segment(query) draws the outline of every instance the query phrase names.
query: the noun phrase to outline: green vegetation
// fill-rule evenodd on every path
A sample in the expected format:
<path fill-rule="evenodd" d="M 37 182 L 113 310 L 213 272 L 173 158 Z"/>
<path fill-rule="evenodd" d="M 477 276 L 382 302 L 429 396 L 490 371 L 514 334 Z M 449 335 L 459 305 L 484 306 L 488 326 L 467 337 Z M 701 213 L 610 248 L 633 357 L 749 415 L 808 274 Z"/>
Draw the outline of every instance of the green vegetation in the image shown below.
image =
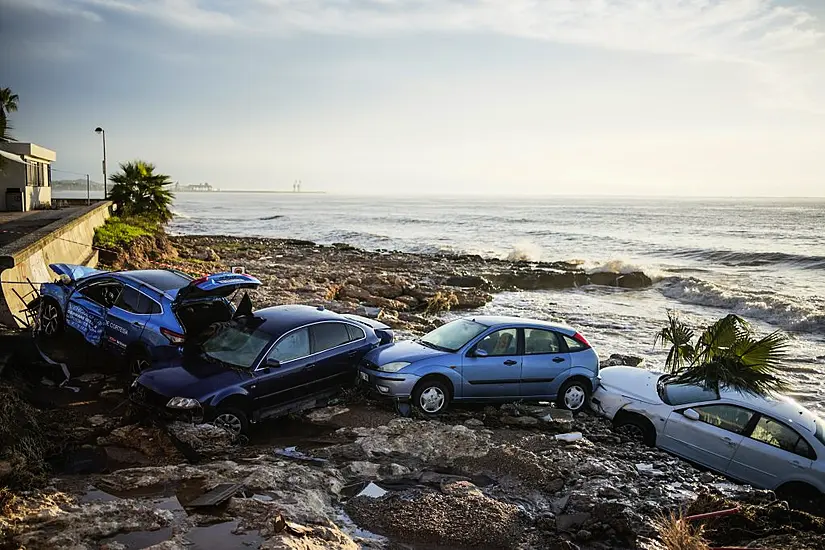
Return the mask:
<path fill-rule="evenodd" d="M 10 88 L 6 87 L 0 89 L 0 141 L 5 142 L 13 141 L 13 138 L 8 134 L 8 130 L 13 129 L 8 123 L 8 114 L 12 112 L 16 112 L 18 108 L 18 95 L 13 93 Z"/>
<path fill-rule="evenodd" d="M 104 225 L 95 230 L 94 245 L 99 248 L 112 251 L 122 250 L 138 238 L 156 234 L 159 230 L 159 225 L 157 221 L 149 217 L 136 216 L 122 217 L 113 216 L 107 220 Z"/>
<path fill-rule="evenodd" d="M 115 184 L 110 191 L 110 199 L 117 204 L 119 214 L 123 216 L 141 216 L 145 218 L 154 219 L 159 225 L 171 220 L 173 216 L 170 208 L 174 195 L 166 187 L 173 183 L 167 175 L 154 173 L 155 168 L 153 164 L 140 160 L 136 160 L 120 164 L 121 171 L 113 175 L 108 179 Z"/>
<path fill-rule="evenodd" d="M 694 331 L 678 318 L 677 313 L 670 311 L 668 315 L 668 325 L 657 334 L 654 344 L 671 345 L 666 362 L 667 369 L 682 383 L 700 384 L 707 388 L 718 389 L 728 387 L 758 395 L 786 390 L 788 386 L 779 376 L 781 367 L 788 345 L 787 335 L 777 331 L 760 338 L 755 333 L 749 323 L 739 316 L 731 314 L 717 321 L 705 329 L 694 343 Z"/>

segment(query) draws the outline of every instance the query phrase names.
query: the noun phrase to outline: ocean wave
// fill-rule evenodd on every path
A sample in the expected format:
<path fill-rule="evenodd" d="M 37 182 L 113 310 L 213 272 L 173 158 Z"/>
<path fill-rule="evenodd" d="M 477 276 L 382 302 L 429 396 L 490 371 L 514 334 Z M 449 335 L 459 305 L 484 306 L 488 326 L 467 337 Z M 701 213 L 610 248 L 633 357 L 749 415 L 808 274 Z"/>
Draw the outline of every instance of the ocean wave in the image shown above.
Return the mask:
<path fill-rule="evenodd" d="M 527 241 L 522 241 L 514 245 L 512 250 L 507 254 L 506 259 L 510 261 L 538 261 L 541 259 L 542 251 L 540 247 L 534 243 Z"/>
<path fill-rule="evenodd" d="M 614 259 L 586 269 L 586 273 L 590 274 L 603 272 L 624 274 L 636 272 L 646 272 L 642 267 L 635 264 L 629 263 L 619 259 Z"/>
<path fill-rule="evenodd" d="M 173 210 L 172 209 L 172 213 L 175 218 L 182 219 L 190 219 L 192 218 L 188 215 L 184 213 Z"/>
<path fill-rule="evenodd" d="M 727 309 L 744 317 L 762 321 L 790 331 L 809 332 L 820 332 L 825 330 L 825 316 L 820 309 L 806 302 L 776 293 L 723 286 L 696 278 L 671 277 L 661 281 L 660 290 L 664 296 L 688 304 Z"/>
<path fill-rule="evenodd" d="M 264 217 L 259 218 L 260 221 L 265 221 L 279 219 L 285 217 L 282 215 L 274 215 L 270 216 Z"/>
<path fill-rule="evenodd" d="M 805 269 L 825 269 L 825 256 L 795 254 L 780 252 L 752 252 L 709 249 L 693 249 L 688 248 L 665 251 L 661 251 L 671 256 L 696 260 L 705 260 L 725 265 L 747 267 L 755 267 L 769 265 L 782 264 Z"/>

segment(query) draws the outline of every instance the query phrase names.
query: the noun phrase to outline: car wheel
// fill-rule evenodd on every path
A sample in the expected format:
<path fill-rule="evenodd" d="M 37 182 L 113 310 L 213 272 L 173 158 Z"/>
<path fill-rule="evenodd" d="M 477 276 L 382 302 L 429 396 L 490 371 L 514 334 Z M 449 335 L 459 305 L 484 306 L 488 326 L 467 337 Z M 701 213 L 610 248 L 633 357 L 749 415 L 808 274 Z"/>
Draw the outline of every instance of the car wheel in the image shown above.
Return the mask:
<path fill-rule="evenodd" d="M 39 313 L 39 318 L 40 332 L 47 337 L 53 337 L 57 336 L 63 331 L 64 325 L 63 315 L 58 304 L 54 300 L 46 299 L 41 302 Z"/>
<path fill-rule="evenodd" d="M 136 349 L 131 351 L 127 355 L 127 361 L 129 372 L 132 377 L 137 377 L 144 371 L 151 367 L 152 361 L 148 353 L 142 349 Z"/>
<path fill-rule="evenodd" d="M 413 391 L 413 405 L 423 413 L 429 416 L 435 416 L 445 411 L 449 404 L 450 400 L 450 391 L 446 384 L 440 380 L 433 378 L 428 380 L 426 379 L 419 383 Z"/>
<path fill-rule="evenodd" d="M 590 397 L 590 388 L 586 381 L 578 379 L 570 379 L 561 386 L 556 401 L 556 405 L 560 408 L 568 410 L 575 413 L 580 411 L 586 407 Z"/>
<path fill-rule="evenodd" d="M 219 409 L 215 418 L 212 423 L 217 427 L 223 428 L 236 437 L 247 433 L 249 425 L 246 414 L 238 409 L 228 407 Z"/>
<path fill-rule="evenodd" d="M 615 421 L 614 428 L 617 432 L 639 442 L 651 447 L 655 446 L 656 438 L 655 428 L 642 418 L 632 415 L 626 415 Z"/>

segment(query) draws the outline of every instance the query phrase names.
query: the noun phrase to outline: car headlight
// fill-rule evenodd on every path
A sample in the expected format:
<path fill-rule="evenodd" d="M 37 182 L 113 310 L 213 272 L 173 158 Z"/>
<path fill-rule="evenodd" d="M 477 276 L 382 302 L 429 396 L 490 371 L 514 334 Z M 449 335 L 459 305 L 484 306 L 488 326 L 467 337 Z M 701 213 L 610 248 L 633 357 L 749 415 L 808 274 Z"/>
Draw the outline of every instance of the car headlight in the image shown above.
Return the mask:
<path fill-rule="evenodd" d="M 406 362 L 400 361 L 402 362 L 393 362 L 389 363 L 379 366 L 377 370 L 384 372 L 390 372 L 394 373 L 402 369 L 410 364 L 410 362 Z"/>
<path fill-rule="evenodd" d="M 167 404 L 167 408 L 180 409 L 193 409 L 199 407 L 200 403 L 195 399 L 180 397 L 172 397 Z"/>

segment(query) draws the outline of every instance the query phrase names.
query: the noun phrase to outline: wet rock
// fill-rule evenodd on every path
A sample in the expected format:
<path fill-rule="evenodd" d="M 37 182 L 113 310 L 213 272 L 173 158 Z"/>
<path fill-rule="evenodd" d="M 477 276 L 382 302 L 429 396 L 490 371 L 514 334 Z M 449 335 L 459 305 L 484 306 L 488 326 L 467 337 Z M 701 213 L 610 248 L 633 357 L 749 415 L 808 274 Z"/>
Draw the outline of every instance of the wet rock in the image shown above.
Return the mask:
<path fill-rule="evenodd" d="M 326 452 L 345 456 L 351 459 L 366 459 L 385 456 L 412 459 L 422 461 L 441 461 L 449 464 L 458 458 L 480 456 L 484 455 L 489 448 L 490 436 L 485 432 L 472 430 L 462 425 L 451 426 L 437 422 L 422 422 L 404 418 L 391 420 L 387 425 L 370 428 L 341 429 L 336 433 L 357 438 L 354 443 L 326 450 Z"/>
<path fill-rule="evenodd" d="M 633 273 L 623 274 L 618 280 L 618 286 L 622 288 L 635 289 L 651 287 L 653 281 L 647 275 L 642 272 L 631 272 Z"/>
<path fill-rule="evenodd" d="M 538 426 L 540 422 L 537 418 L 530 416 L 520 416 L 516 417 L 510 416 L 501 416 L 501 422 L 507 425 L 519 427 L 533 427 Z"/>
<path fill-rule="evenodd" d="M 447 286 L 470 288 L 478 288 L 490 286 L 490 282 L 483 277 L 470 275 L 453 275 L 444 280 L 443 284 Z"/>
<path fill-rule="evenodd" d="M 559 469 L 552 458 L 543 456 L 514 446 L 497 446 L 490 449 L 488 453 L 482 456 L 462 460 L 458 467 L 463 474 L 469 476 L 478 473 L 483 473 L 501 482 L 509 479 L 530 488 L 540 489 L 549 492 L 559 491 L 564 485 L 563 479 L 568 474 Z"/>
<path fill-rule="evenodd" d="M 556 516 L 556 528 L 560 531 L 570 531 L 579 527 L 589 520 L 592 515 L 589 513 L 577 513 L 573 514 L 564 514 Z"/>
<path fill-rule="evenodd" d="M 493 299 L 492 295 L 485 293 L 474 291 L 476 292 L 454 291 L 453 294 L 456 298 L 457 302 L 451 307 L 454 309 L 474 309 L 482 307 Z"/>
<path fill-rule="evenodd" d="M 367 480 L 374 480 L 379 478 L 379 470 L 381 469 L 381 465 L 376 463 L 364 461 L 354 461 L 347 464 L 343 471 L 344 474 L 350 477 Z"/>
<path fill-rule="evenodd" d="M 213 262 L 217 262 L 221 260 L 220 256 L 210 247 L 206 247 L 196 252 L 195 258 L 204 261 Z"/>
<path fill-rule="evenodd" d="M 518 507 L 484 496 L 480 491 L 469 490 L 466 485 L 447 489 L 448 493 L 440 492 L 412 490 L 388 494 L 380 498 L 357 497 L 349 501 L 345 508 L 350 517 L 358 524 L 374 532 L 407 541 L 445 545 L 476 546 L 484 548 L 513 548 L 518 543 L 523 527 L 520 520 Z"/>
<path fill-rule="evenodd" d="M 235 446 L 235 437 L 225 429 L 209 424 L 192 424 L 181 422 L 173 422 L 167 426 L 169 433 L 180 442 L 184 444 L 201 457 L 213 456 L 225 453 Z"/>
<path fill-rule="evenodd" d="M 105 379 L 105 375 L 98 373 L 88 373 L 80 376 L 75 379 L 77 381 L 89 384 L 97 383 L 102 381 Z"/>
<path fill-rule="evenodd" d="M 316 409 L 309 412 L 304 417 L 311 422 L 316 423 L 328 423 L 333 417 L 347 413 L 351 410 L 345 406 L 335 405 L 333 406 Z"/>
<path fill-rule="evenodd" d="M 481 428 L 485 426 L 484 422 L 480 419 L 476 418 L 472 418 L 465 420 L 463 424 L 468 427 L 471 428 Z"/>
<path fill-rule="evenodd" d="M 149 459 L 183 460 L 183 456 L 175 447 L 168 435 L 158 428 L 141 426 L 135 424 L 114 429 L 109 435 L 98 438 L 97 443 L 102 446 L 117 446 L 138 451 Z"/>
<path fill-rule="evenodd" d="M 601 362 L 601 368 L 612 366 L 631 366 L 636 367 L 643 363 L 644 359 L 639 357 L 627 355 L 617 354 L 613 353 L 607 359 Z"/>

